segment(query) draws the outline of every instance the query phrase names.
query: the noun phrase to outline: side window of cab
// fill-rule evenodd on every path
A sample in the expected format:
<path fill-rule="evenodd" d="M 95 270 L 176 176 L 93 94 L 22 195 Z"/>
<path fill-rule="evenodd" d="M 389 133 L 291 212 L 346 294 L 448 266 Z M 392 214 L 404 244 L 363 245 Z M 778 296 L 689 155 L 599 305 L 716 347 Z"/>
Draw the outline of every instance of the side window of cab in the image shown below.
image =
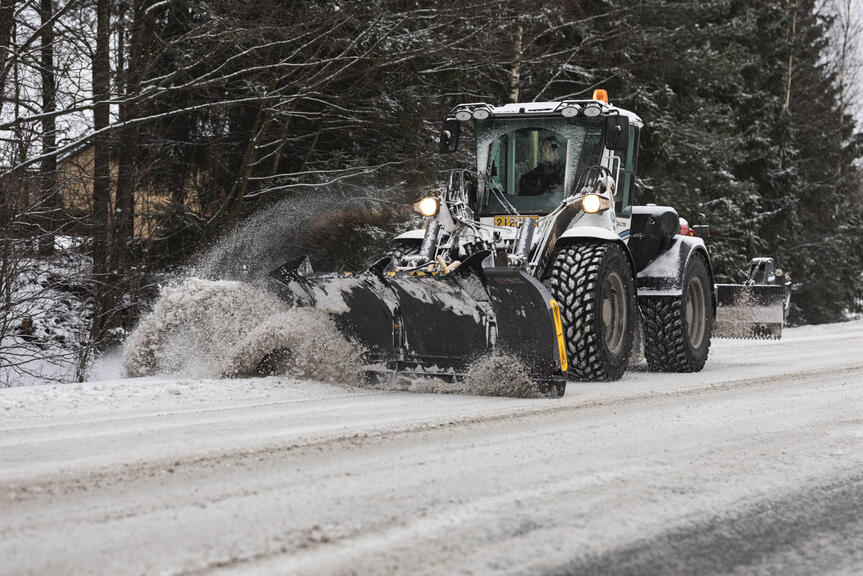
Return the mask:
<path fill-rule="evenodd" d="M 631 207 L 633 201 L 637 163 L 638 148 L 640 131 L 639 127 L 631 125 L 629 132 L 629 142 L 625 154 L 621 159 L 621 171 L 619 181 L 619 188 L 615 193 L 615 212 L 619 215 L 628 217 L 631 213 Z"/>

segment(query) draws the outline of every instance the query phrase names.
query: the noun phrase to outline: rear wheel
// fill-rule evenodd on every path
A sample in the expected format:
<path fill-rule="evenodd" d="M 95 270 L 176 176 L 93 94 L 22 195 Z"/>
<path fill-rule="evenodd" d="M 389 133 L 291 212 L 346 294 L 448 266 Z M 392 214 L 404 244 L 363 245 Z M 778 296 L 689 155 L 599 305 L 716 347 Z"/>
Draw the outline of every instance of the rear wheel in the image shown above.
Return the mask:
<path fill-rule="evenodd" d="M 626 369 L 634 338 L 635 312 L 634 284 L 628 260 L 622 248 L 613 243 L 590 243 L 565 247 L 556 253 L 547 279 L 550 292 L 560 305 L 570 367 L 568 376 L 581 380 L 615 380 L 620 378 Z"/>
<path fill-rule="evenodd" d="M 678 296 L 644 297 L 639 301 L 643 317 L 645 337 L 645 355 L 650 369 L 654 371 L 677 372 L 696 372 L 702 369 L 707 359 L 713 330 L 712 302 L 707 264 L 702 256 L 695 254 L 690 259 L 684 272 L 682 294 Z"/>

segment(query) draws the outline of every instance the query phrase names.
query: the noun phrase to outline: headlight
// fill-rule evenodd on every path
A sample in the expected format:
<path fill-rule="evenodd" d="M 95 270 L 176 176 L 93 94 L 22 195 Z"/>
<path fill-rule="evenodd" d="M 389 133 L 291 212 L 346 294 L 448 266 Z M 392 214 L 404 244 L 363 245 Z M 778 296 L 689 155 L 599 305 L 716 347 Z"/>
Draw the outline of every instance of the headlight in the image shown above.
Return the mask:
<path fill-rule="evenodd" d="M 601 212 L 610 208 L 610 202 L 608 198 L 595 194 L 586 194 L 582 199 L 582 208 L 585 213 L 594 214 Z"/>
<path fill-rule="evenodd" d="M 439 207 L 439 203 L 437 199 L 433 197 L 427 197 L 420 200 L 414 204 L 414 210 L 421 214 L 423 216 L 430 217 L 436 215 Z"/>

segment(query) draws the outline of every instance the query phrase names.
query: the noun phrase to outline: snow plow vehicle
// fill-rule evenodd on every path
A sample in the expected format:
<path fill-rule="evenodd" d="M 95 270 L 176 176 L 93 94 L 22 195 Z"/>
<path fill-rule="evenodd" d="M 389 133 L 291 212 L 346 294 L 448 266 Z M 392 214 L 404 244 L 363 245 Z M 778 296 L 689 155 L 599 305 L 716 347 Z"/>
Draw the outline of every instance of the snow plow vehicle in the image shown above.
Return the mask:
<path fill-rule="evenodd" d="M 439 145 L 443 154 L 457 151 L 463 123 L 474 123 L 476 164 L 473 169 L 450 170 L 439 194 L 419 200 L 413 207 L 424 217 L 424 226 L 395 237 L 393 250 L 364 273 L 313 275 L 307 262 L 291 262 L 270 273 L 280 295 L 297 306 L 313 306 L 329 312 L 342 332 L 365 348 L 368 363 L 380 374 L 405 373 L 459 378 L 477 358 L 494 353 L 516 357 L 551 395 L 563 394 L 567 377 L 579 380 L 617 380 L 626 371 L 638 333 L 650 370 L 692 372 L 703 368 L 715 328 L 728 324 L 732 335 L 780 335 L 787 308 L 786 286 L 777 285 L 771 260 L 759 260 L 746 285 L 717 285 L 700 226 L 691 229 L 672 207 L 633 205 L 639 135 L 644 124 L 635 113 L 610 105 L 605 91 L 597 90 L 592 99 L 493 106 L 483 103 L 461 104 L 452 109 L 443 123 Z M 741 316 L 741 306 L 757 313 Z"/>

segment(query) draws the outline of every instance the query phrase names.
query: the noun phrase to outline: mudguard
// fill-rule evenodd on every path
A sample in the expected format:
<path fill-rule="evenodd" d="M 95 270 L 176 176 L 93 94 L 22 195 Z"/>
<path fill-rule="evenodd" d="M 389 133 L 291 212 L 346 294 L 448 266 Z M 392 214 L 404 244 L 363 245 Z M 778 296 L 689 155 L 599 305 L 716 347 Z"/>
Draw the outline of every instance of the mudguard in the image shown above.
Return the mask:
<path fill-rule="evenodd" d="M 604 228 L 596 226 L 573 226 L 563 232 L 560 236 L 558 242 L 574 239 L 584 239 L 586 238 L 621 242 L 620 238 L 614 231 Z"/>
<path fill-rule="evenodd" d="M 597 240 L 616 243 L 620 245 L 626 255 L 628 261 L 634 277 L 636 271 L 634 259 L 628 246 L 614 231 L 605 228 L 594 226 L 573 226 L 562 233 L 555 244 L 555 248 L 580 241 L 589 240 Z"/>
<path fill-rule="evenodd" d="M 691 257 L 697 253 L 702 255 L 707 263 L 711 287 L 713 283 L 713 273 L 709 255 L 702 239 L 678 234 L 672 238 L 669 248 L 655 257 L 641 270 L 636 274 L 636 282 L 639 296 L 681 296 L 683 288 L 682 284 L 684 272 Z M 715 291 L 711 290 L 714 308 L 715 312 L 716 299 Z"/>

